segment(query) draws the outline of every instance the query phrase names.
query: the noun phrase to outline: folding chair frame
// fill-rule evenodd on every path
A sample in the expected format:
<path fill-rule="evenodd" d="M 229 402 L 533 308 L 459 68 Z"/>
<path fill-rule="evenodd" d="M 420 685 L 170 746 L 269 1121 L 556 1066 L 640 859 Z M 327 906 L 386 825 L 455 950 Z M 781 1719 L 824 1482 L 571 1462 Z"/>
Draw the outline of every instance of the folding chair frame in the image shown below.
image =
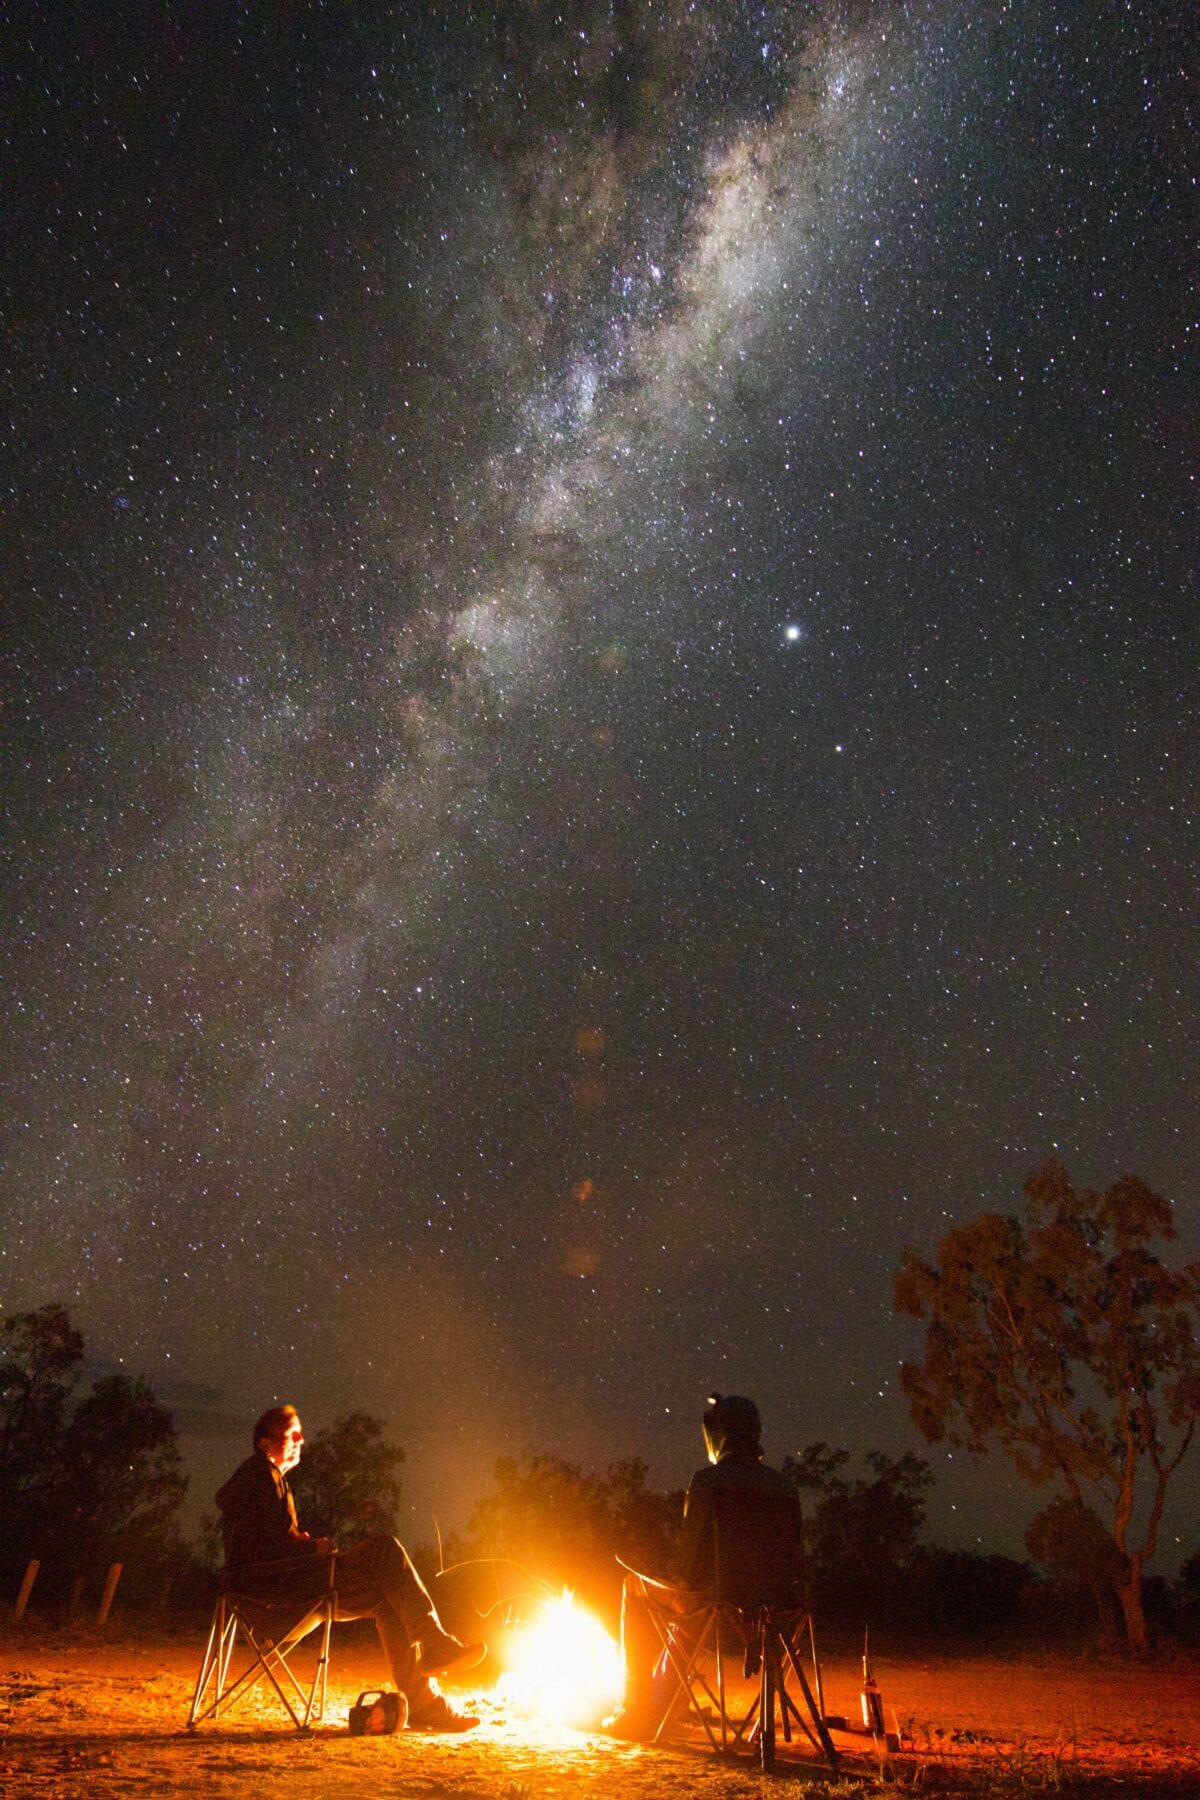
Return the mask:
<path fill-rule="evenodd" d="M 322 1721 L 325 1712 L 331 1630 L 337 1608 L 337 1592 L 333 1585 L 334 1556 L 329 1557 L 329 1588 L 298 1617 L 292 1609 L 286 1629 L 273 1639 L 256 1634 L 252 1617 L 254 1612 L 286 1610 L 286 1603 L 223 1589 L 215 1604 L 207 1645 L 197 1679 L 187 1723 L 189 1731 L 233 1708 L 265 1678 L 269 1679 L 297 1731 L 310 1731 L 313 1720 Z M 307 1690 L 299 1682 L 288 1661 L 293 1651 L 319 1625 L 321 1633 L 317 1665 Z M 231 1681 L 229 1672 L 240 1632 L 252 1654 L 248 1664 Z M 280 1672 L 290 1685 L 291 1698 L 280 1681 Z"/>
<path fill-rule="evenodd" d="M 642 1575 L 641 1580 L 648 1612 L 663 1648 L 658 1669 L 671 1668 L 678 1679 L 651 1741 L 659 1743 L 685 1697 L 717 1755 L 734 1756 L 743 1745 L 753 1750 L 764 1771 L 775 1766 L 778 1721 L 785 1742 L 791 1742 L 794 1723 L 834 1772 L 839 1759 L 824 1719 L 822 1687 L 810 1612 L 805 1608 L 756 1607 L 745 1609 L 707 1598 L 680 1609 L 676 1590 Z M 726 1660 L 736 1657 L 747 1674 L 758 1673 L 758 1689 L 743 1717 L 731 1716 L 725 1673 Z M 807 1631 L 812 1655 L 814 1680 L 811 1686 L 800 1659 L 800 1646 Z M 711 1654 L 715 1661 L 715 1691 L 704 1670 L 704 1659 Z M 793 1678 L 805 1708 L 803 1712 L 787 1684 Z"/>

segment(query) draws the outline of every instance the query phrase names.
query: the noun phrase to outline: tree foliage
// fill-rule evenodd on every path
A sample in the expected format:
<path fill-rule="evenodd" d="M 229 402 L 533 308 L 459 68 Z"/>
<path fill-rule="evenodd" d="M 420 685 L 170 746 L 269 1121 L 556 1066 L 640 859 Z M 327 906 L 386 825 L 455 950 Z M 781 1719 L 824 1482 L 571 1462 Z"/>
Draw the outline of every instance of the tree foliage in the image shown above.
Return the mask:
<path fill-rule="evenodd" d="M 314 1535 L 328 1536 L 344 1547 L 376 1531 L 396 1535 L 401 1492 L 398 1470 L 406 1458 L 403 1449 L 386 1441 L 384 1423 L 365 1412 L 353 1412 L 322 1429 L 305 1446 L 303 1456 L 292 1478 L 304 1527 Z"/>
<path fill-rule="evenodd" d="M 1172 1595 L 1177 1623 L 1184 1641 L 1196 1648 L 1200 1648 L 1200 1550 L 1196 1550 L 1186 1559 L 1179 1570 Z"/>
<path fill-rule="evenodd" d="M 0 1510 L 9 1523 L 34 1519 L 55 1490 L 59 1478 L 65 1411 L 83 1356 L 83 1340 L 63 1307 L 48 1305 L 36 1311 L 10 1317 L 0 1325 Z"/>
<path fill-rule="evenodd" d="M 494 1492 L 477 1503 L 464 1534 L 451 1546 L 451 1555 L 491 1567 L 493 1599 L 545 1586 L 572 1588 L 609 1616 L 614 1617 L 622 1578 L 617 1556 L 646 1572 L 669 1571 L 683 1505 L 682 1493 L 667 1495 L 646 1487 L 647 1466 L 636 1458 L 611 1464 L 603 1475 L 590 1474 L 552 1455 L 538 1454 L 496 1462 Z M 480 1595 L 487 1591 L 487 1581 L 477 1584 Z"/>
<path fill-rule="evenodd" d="M 1052 1575 L 1092 1594 L 1101 1638 L 1106 1644 L 1116 1640 L 1114 1598 L 1125 1575 L 1125 1563 L 1112 1537 L 1095 1513 L 1068 1494 L 1060 1493 L 1031 1521 L 1024 1536 L 1028 1553 Z"/>
<path fill-rule="evenodd" d="M 869 1477 L 847 1475 L 850 1453 L 817 1441 L 784 1461 L 783 1472 L 800 1493 L 806 1517 L 805 1539 L 814 1598 L 820 1611 L 825 1615 L 878 1618 L 890 1612 L 906 1586 L 905 1577 L 917 1554 L 925 1513 L 925 1499 L 934 1479 L 927 1463 L 908 1453 L 894 1460 L 875 1450 L 866 1455 Z"/>
<path fill-rule="evenodd" d="M 144 1381 L 117 1374 L 98 1381 L 75 1408 L 71 1421 L 62 1481 L 62 1514 L 77 1565 L 85 1568 L 105 1556 L 125 1560 L 134 1555 L 163 1560 L 173 1547 L 172 1523 L 187 1487 L 170 1412 L 159 1405 Z"/>
<path fill-rule="evenodd" d="M 0 1563 L 11 1576 L 33 1555 L 50 1565 L 39 1587 L 76 1571 L 86 1572 L 109 1561 L 131 1559 L 162 1566 L 175 1555 L 174 1518 L 186 1487 L 171 1417 L 142 1381 L 116 1374 L 97 1380 L 85 1394 L 77 1394 L 84 1353 L 84 1341 L 62 1306 L 48 1305 L 33 1312 L 10 1316 L 0 1326 L 0 1516 L 4 1519 Z"/>
<path fill-rule="evenodd" d="M 1101 1192 L 1074 1189 L 1061 1163 L 1052 1159 L 1025 1184 L 1025 1219 L 984 1214 L 945 1235 L 932 1264 L 907 1251 L 896 1281 L 897 1306 L 926 1325 L 923 1361 L 902 1365 L 901 1380 L 915 1422 L 928 1441 L 951 1441 L 977 1453 L 998 1446 L 1033 1485 L 1055 1482 L 1081 1508 L 1094 1501 L 1120 1559 L 1119 1594 L 1130 1644 L 1141 1650 L 1148 1640 L 1141 1596 L 1143 1566 L 1155 1550 L 1167 1485 L 1188 1451 L 1200 1413 L 1200 1264 L 1167 1267 L 1156 1248 L 1176 1236 L 1170 1205 L 1132 1175 Z"/>

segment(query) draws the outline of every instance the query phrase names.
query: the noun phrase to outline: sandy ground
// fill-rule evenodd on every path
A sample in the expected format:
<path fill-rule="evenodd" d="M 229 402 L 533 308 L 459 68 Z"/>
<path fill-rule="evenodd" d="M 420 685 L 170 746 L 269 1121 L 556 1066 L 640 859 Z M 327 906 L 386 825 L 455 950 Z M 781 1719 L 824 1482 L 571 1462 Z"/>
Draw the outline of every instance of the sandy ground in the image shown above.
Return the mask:
<path fill-rule="evenodd" d="M 345 1729 L 346 1711 L 361 1689 L 381 1681 L 378 1650 L 356 1627 L 336 1636 L 328 1723 L 302 1738 L 282 1722 L 276 1702 L 256 1698 L 220 1724 L 191 1735 L 183 1728 L 201 1645 L 184 1638 L 161 1642 L 10 1627 L 0 1637 L 0 1797 L 12 1800 L 133 1800 L 134 1796 L 237 1796 L 243 1800 L 532 1800 L 536 1796 L 614 1795 L 627 1800 L 733 1800 L 762 1793 L 764 1779 L 750 1763 L 719 1763 L 695 1727 L 664 1748 L 625 1746 L 598 1734 L 541 1728 L 506 1711 L 486 1687 L 460 1690 L 451 1698 L 476 1704 L 484 1723 L 463 1738 L 407 1734 L 385 1739 L 353 1739 Z M 989 1661 L 894 1661 L 880 1656 L 875 1665 L 889 1720 L 904 1728 L 905 1748 L 882 1764 L 866 1740 L 836 1733 L 846 1757 L 840 1779 L 831 1782 L 812 1757 L 781 1746 L 780 1773 L 766 1782 L 792 1793 L 864 1794 L 902 1788 L 943 1795 L 1127 1794 L 1200 1797 L 1200 1670 Z M 834 1657 L 824 1663 L 826 1709 L 852 1717 L 858 1714 L 858 1667 Z"/>

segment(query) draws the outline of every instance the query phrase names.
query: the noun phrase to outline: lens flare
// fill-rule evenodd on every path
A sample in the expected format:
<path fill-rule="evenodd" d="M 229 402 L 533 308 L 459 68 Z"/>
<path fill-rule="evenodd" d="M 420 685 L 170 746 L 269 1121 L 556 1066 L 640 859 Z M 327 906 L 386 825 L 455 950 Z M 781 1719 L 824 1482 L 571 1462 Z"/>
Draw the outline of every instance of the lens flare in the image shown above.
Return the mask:
<path fill-rule="evenodd" d="M 512 1636 L 507 1658 L 508 1667 L 499 1684 L 504 1701 L 530 1718 L 548 1724 L 569 1725 L 581 1729 L 593 1728 L 621 1699 L 624 1689 L 624 1669 L 618 1645 L 595 1617 L 575 1602 L 572 1592 L 567 1591 L 544 1604 L 535 1620 Z"/>

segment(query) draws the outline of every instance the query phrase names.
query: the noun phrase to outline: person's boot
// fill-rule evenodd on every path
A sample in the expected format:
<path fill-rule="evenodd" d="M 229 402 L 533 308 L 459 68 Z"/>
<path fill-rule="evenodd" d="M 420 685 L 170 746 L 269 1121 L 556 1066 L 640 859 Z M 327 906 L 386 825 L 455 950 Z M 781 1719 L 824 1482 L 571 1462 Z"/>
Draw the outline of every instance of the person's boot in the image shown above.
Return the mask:
<path fill-rule="evenodd" d="M 416 1713 L 409 1713 L 408 1726 L 409 1731 L 456 1733 L 464 1732 L 477 1726 L 480 1722 L 479 1716 L 456 1712 L 442 1694 L 433 1694 Z"/>
<path fill-rule="evenodd" d="M 659 1721 L 649 1703 L 626 1699 L 625 1703 L 619 1706 L 603 1721 L 602 1730 L 609 1735 L 630 1742 L 646 1742 L 653 1738 Z"/>

